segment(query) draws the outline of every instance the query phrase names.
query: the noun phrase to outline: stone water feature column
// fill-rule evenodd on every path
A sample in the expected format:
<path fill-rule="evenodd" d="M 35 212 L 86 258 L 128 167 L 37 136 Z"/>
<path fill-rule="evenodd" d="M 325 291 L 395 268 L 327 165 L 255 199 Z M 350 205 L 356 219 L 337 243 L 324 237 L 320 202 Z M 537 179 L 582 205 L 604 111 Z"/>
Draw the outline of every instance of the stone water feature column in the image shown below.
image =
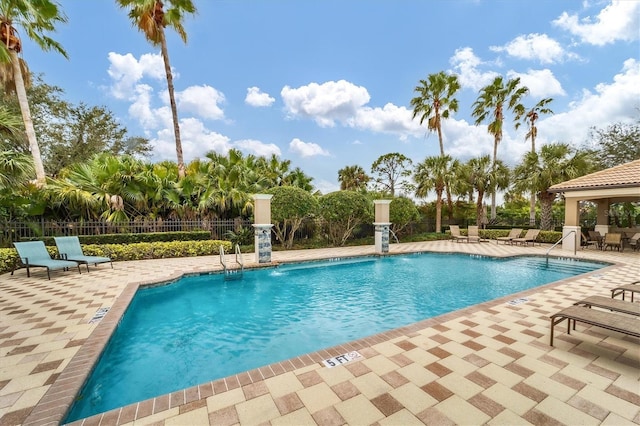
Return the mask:
<path fill-rule="evenodd" d="M 375 227 L 375 252 L 378 254 L 385 254 L 389 252 L 389 235 L 390 231 L 389 206 L 392 200 L 374 200 L 375 212 L 375 220 L 373 224 Z"/>
<path fill-rule="evenodd" d="M 255 261 L 258 263 L 270 263 L 272 250 L 271 239 L 271 229 L 273 225 L 271 223 L 271 199 L 274 195 L 266 194 L 254 194 L 254 231 Z"/>

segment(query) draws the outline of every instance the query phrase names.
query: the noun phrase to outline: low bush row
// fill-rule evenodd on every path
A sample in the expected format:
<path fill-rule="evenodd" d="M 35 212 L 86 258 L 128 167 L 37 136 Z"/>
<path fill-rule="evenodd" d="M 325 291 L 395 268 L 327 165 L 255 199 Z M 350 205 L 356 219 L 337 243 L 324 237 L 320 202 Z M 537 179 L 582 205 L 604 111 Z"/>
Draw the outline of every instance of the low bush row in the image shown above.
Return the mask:
<path fill-rule="evenodd" d="M 197 241 L 210 240 L 212 234 L 208 231 L 190 231 L 188 232 L 166 232 L 144 233 L 132 233 L 92 235 L 84 235 L 78 236 L 81 244 L 127 244 L 147 242 L 149 243 L 154 242 L 187 241 Z M 55 245 L 54 237 L 43 237 L 41 238 L 24 238 L 20 241 L 30 241 L 41 240 L 45 242 L 45 245 Z"/>
<path fill-rule="evenodd" d="M 232 248 L 231 242 L 218 240 L 201 241 L 144 242 L 129 244 L 106 244 L 102 245 L 92 244 L 83 245 L 83 251 L 85 255 L 104 256 L 109 257 L 114 261 L 136 260 L 181 257 L 189 257 L 209 255 L 218 255 L 221 244 L 226 252 L 230 252 Z M 15 267 L 19 266 L 19 259 L 15 248 L 0 249 L 0 274 L 10 271 Z M 54 258 L 58 256 L 57 247 L 48 245 L 47 249 Z"/>

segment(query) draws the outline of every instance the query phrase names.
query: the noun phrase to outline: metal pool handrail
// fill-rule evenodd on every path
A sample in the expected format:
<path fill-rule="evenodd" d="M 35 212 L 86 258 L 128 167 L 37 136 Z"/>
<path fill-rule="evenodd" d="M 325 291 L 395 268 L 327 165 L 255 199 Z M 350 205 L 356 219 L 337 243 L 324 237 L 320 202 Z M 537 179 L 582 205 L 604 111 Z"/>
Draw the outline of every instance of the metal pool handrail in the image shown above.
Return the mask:
<path fill-rule="evenodd" d="M 555 243 L 547 250 L 546 254 L 547 260 L 548 258 L 549 252 L 556 246 L 560 243 L 567 237 L 573 233 L 573 234 L 577 234 L 575 230 L 571 230 L 558 241 Z M 576 247 L 574 244 L 574 255 L 576 255 Z"/>

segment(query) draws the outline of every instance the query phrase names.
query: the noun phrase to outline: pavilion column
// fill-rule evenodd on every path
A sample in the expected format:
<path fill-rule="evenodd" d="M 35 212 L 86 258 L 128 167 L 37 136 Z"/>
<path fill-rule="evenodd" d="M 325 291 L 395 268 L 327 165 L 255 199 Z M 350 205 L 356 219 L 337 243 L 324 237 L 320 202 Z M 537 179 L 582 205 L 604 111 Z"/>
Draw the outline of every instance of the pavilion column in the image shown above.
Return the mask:
<path fill-rule="evenodd" d="M 271 229 L 273 225 L 271 223 L 271 199 L 274 195 L 266 194 L 254 194 L 254 233 L 255 261 L 258 263 L 271 263 L 271 257 L 272 247 L 271 240 Z"/>
<path fill-rule="evenodd" d="M 389 252 L 389 236 L 391 223 L 389 221 L 389 206 L 392 200 L 374 200 L 375 212 L 375 220 L 373 224 L 375 227 L 375 252 L 378 254 L 385 254 Z"/>
<path fill-rule="evenodd" d="M 581 229 L 579 222 L 580 208 L 579 210 L 580 202 L 580 198 L 571 198 L 567 197 L 565 200 L 565 221 L 562 234 L 563 236 L 562 245 L 562 249 L 573 251 L 580 247 Z"/>
<path fill-rule="evenodd" d="M 603 236 L 610 231 L 609 222 L 609 209 L 610 205 L 608 199 L 602 199 L 597 201 L 597 216 L 595 228 L 595 231 L 597 231 Z"/>

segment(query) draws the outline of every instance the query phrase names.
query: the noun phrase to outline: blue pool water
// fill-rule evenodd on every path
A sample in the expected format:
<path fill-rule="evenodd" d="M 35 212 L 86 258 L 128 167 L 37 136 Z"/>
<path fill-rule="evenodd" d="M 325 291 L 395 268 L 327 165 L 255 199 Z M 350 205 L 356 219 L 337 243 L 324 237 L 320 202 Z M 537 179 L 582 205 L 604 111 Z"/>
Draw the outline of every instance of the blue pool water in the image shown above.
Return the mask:
<path fill-rule="evenodd" d="M 191 276 L 172 284 L 139 290 L 65 421 L 71 421 L 139 401 L 370 335 L 603 267 L 597 263 L 529 257 L 498 259 L 465 255 L 428 253 L 402 256 L 361 258 L 336 262 L 313 262 L 247 271 L 240 280 L 224 280 L 223 274 Z"/>

